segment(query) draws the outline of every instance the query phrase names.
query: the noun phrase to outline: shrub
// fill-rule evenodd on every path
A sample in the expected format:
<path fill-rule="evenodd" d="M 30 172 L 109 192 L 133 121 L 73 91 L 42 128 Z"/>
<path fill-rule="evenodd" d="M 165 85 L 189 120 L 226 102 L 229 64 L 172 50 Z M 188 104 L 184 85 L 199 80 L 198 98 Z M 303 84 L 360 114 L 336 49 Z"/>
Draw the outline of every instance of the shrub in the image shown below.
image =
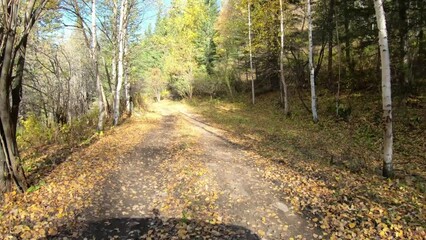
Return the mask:
<path fill-rule="evenodd" d="M 86 114 L 79 117 L 69 123 L 65 124 L 52 123 L 48 124 L 40 118 L 32 114 L 28 115 L 27 117 L 20 120 L 17 133 L 17 140 L 20 147 L 25 149 L 31 147 L 38 147 L 47 144 L 66 144 L 73 145 L 78 144 L 94 134 L 95 134 L 98 114 L 97 109 L 93 109 Z"/>
<path fill-rule="evenodd" d="M 17 133 L 17 139 L 19 146 L 23 148 L 27 148 L 30 146 L 37 146 L 45 144 L 51 142 L 54 135 L 54 129 L 45 125 L 42 120 L 33 114 L 29 114 L 25 119 L 21 118 L 18 126 Z"/>

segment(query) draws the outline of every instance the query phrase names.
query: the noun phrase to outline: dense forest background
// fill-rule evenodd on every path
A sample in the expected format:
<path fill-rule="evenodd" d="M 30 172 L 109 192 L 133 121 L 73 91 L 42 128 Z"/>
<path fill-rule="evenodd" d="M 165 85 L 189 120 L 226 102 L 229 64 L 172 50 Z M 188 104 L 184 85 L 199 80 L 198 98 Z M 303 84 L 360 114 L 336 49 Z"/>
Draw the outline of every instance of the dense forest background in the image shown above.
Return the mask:
<path fill-rule="evenodd" d="M 393 177 L 413 187 L 420 197 L 426 190 L 425 134 L 426 50 L 426 20 L 424 0 L 383 0 L 389 47 L 392 102 L 392 115 L 383 115 L 382 94 L 383 61 L 380 48 L 377 16 L 373 0 L 346 1 L 342 0 L 287 0 L 283 1 L 249 0 L 174 0 L 170 2 L 127 0 L 27 0 L 14 4 L 12 0 L 1 3 L 1 115 L 0 129 L 3 149 L 0 153 L 0 192 L 33 190 L 39 176 L 32 173 L 43 166 L 30 162 L 34 155 L 50 150 L 46 146 L 66 146 L 68 150 L 102 136 L 104 131 L 123 122 L 136 112 L 147 110 L 154 101 L 160 102 L 165 99 L 186 101 L 213 122 L 227 124 L 228 128 L 245 136 L 262 135 L 270 146 L 292 143 L 321 158 L 324 163 L 357 174 L 361 172 L 379 176 Z M 386 158 L 386 152 L 389 122 L 393 124 L 393 167 Z M 305 138 L 290 138 L 288 127 L 307 131 Z"/>
<path fill-rule="evenodd" d="M 153 99 L 191 99 L 195 96 L 240 101 L 239 95 L 253 91 L 257 97 L 271 92 L 281 92 L 280 96 L 270 102 L 284 108 L 284 114 L 294 117 L 303 108 L 308 116 L 311 111 L 310 89 L 316 89 L 320 114 L 319 118 L 333 118 L 338 121 L 350 121 L 359 110 L 366 116 L 373 115 L 367 122 L 380 126 L 380 104 L 366 104 L 381 97 L 381 63 L 376 20 L 373 1 L 317 1 L 312 3 L 312 16 L 308 15 L 306 1 L 256 1 L 225 1 L 221 3 L 201 0 L 163 2 L 137 1 L 121 1 L 101 1 L 97 2 L 63 1 L 49 3 L 28 35 L 27 51 L 22 83 L 22 102 L 19 109 L 19 121 L 24 128 L 18 128 L 17 135 L 23 145 L 34 142 L 24 131 L 40 131 L 39 139 L 61 138 L 60 131 L 82 131 L 79 124 L 71 123 L 98 114 L 97 129 L 101 130 L 111 117 L 115 126 L 123 113 L 130 113 L 131 106 L 143 107 Z M 395 121 L 409 128 L 422 129 L 424 114 L 423 109 L 425 46 L 423 0 L 385 2 L 384 7 L 386 13 L 391 67 L 393 106 L 397 113 Z M 312 24 L 312 51 L 308 45 L 309 20 Z M 308 60 L 312 52 L 312 69 Z M 313 84 L 309 83 L 311 68 Z"/>

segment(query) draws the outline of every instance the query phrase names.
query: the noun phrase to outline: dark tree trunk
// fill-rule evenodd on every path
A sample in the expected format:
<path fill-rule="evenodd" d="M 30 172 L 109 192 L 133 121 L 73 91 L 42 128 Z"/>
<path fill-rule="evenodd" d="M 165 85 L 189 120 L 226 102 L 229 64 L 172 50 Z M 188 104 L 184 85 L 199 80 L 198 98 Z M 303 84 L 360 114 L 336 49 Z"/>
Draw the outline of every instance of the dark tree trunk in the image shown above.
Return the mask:
<path fill-rule="evenodd" d="M 22 97 L 22 83 L 25 64 L 26 51 L 28 40 L 28 34 L 25 34 L 22 39 L 18 51 L 18 57 L 19 55 L 18 62 L 16 71 L 15 82 L 14 86 L 12 86 L 12 103 L 11 116 L 13 120 L 14 124 L 13 127 L 14 135 L 16 135 L 16 131 L 18 119 L 19 108 Z"/>
<path fill-rule="evenodd" d="M 6 37 L 5 46 L 3 53 L 2 60 L 3 65 L 2 65 L 0 77 L 0 131 L 1 151 L 0 158 L 3 172 L 0 173 L 2 186 L 0 188 L 3 191 L 8 191 L 12 190 L 12 180 L 16 185 L 19 191 L 25 191 L 27 187 L 27 183 L 20 161 L 16 140 L 16 133 L 15 129 L 17 124 L 17 119 L 13 115 L 13 107 L 11 110 L 10 95 L 10 89 L 12 78 L 11 74 L 13 66 L 13 48 L 15 37 L 15 32 L 8 32 Z"/>
<path fill-rule="evenodd" d="M 333 21 L 334 23 L 334 10 L 335 2 L 334 0 L 330 0 L 329 3 L 328 23 L 329 24 L 328 31 L 328 85 L 329 89 L 332 86 L 333 82 L 333 36 L 334 26 Z"/>
<path fill-rule="evenodd" d="M 398 59 L 398 80 L 402 87 L 403 86 L 407 85 L 409 81 L 409 77 L 408 68 L 409 70 L 408 61 L 408 31 L 407 12 L 407 8 L 409 4 L 409 0 L 398 0 L 399 23 L 399 28 L 398 32 L 399 42 L 398 50 L 399 54 Z"/>
<path fill-rule="evenodd" d="M 0 175 L 0 192 L 3 193 L 12 189 L 12 179 L 10 179 L 10 174 L 7 173 L 9 173 L 6 161 L 6 157 L 4 153 L 5 153 L 4 151 L 0 151 L 0 173 L 2 173 L 2 175 Z"/>
<path fill-rule="evenodd" d="M 0 59 L 1 63 L 0 76 L 0 192 L 12 191 L 14 184 L 18 191 L 24 192 L 28 186 L 26 178 L 21 163 L 16 138 L 16 130 L 18 119 L 19 107 L 21 99 L 23 73 L 25 64 L 26 50 L 29 33 L 47 2 L 47 0 L 43 0 L 35 7 L 36 0 L 25 1 L 26 5 L 26 9 L 24 13 L 24 22 L 19 22 L 19 16 L 18 1 L 6 2 L 1 2 L 0 6 L 8 12 L 2 16 L 5 23 L 1 31 L 2 38 L 1 39 Z M 18 25 L 23 23 L 24 31 L 20 32 L 20 37 L 16 38 L 19 32 Z M 14 60 L 17 56 L 17 61 Z M 11 76 L 15 73 L 14 77 Z"/>
<path fill-rule="evenodd" d="M 417 58 L 424 59 L 426 56 L 426 39 L 424 35 L 424 31 L 422 27 L 419 27 L 419 25 L 421 26 L 425 26 L 426 24 L 425 18 L 424 15 L 426 14 L 422 14 L 420 13 L 424 13 L 424 4 L 420 3 L 420 4 L 415 6 L 418 8 L 419 16 L 419 22 L 417 26 L 416 25 L 417 44 L 418 48 L 417 46 L 418 55 Z"/>
<path fill-rule="evenodd" d="M 348 3 L 347 1 L 343 1 L 344 13 L 344 25 L 345 35 L 344 39 L 345 43 L 345 55 L 347 67 L 348 70 L 350 75 L 353 75 L 354 71 L 354 67 L 351 55 L 351 48 L 352 50 L 351 42 L 350 23 L 350 19 L 348 15 L 350 10 L 349 11 Z"/>

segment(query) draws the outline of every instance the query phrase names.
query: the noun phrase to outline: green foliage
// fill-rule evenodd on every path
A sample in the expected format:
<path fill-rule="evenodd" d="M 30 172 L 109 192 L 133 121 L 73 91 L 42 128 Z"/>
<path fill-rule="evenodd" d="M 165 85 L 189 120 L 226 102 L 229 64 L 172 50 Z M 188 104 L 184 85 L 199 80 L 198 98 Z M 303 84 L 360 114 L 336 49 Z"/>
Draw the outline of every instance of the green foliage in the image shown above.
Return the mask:
<path fill-rule="evenodd" d="M 170 86 L 180 97 L 185 98 L 187 97 L 191 99 L 193 95 L 193 83 L 194 79 L 192 75 L 189 74 L 175 79 L 171 82 Z"/>
<path fill-rule="evenodd" d="M 42 186 L 46 184 L 46 182 L 42 180 L 42 182 L 41 180 L 38 184 L 30 186 L 27 190 L 27 193 L 31 193 L 36 191 L 40 189 Z"/>
<path fill-rule="evenodd" d="M 205 73 L 206 74 L 199 74 L 195 79 L 194 85 L 196 93 L 200 95 L 207 95 L 211 97 L 212 98 L 217 95 L 218 91 L 220 91 L 222 87 L 222 85 L 220 81 L 218 81 L 218 76 L 214 75 L 209 75 Z"/>
<path fill-rule="evenodd" d="M 213 40 L 214 34 L 214 23 L 216 19 L 217 11 L 217 5 L 212 1 L 199 0 L 179 1 L 172 1 L 172 7 L 165 17 L 159 19 L 154 32 L 147 34 L 139 46 L 140 50 L 137 66 L 135 69 L 140 78 L 144 78 L 149 90 L 144 93 L 147 94 L 152 93 L 153 77 L 152 69 L 160 69 L 162 77 L 167 83 L 171 94 L 176 97 L 187 98 L 191 98 L 194 91 L 194 83 L 206 78 L 200 76 L 201 74 L 213 72 L 216 53 L 216 46 Z M 163 89 L 158 89 L 155 95 L 165 90 Z"/>
<path fill-rule="evenodd" d="M 352 111 L 352 107 L 344 104 L 339 103 L 337 107 L 338 116 L 346 121 L 348 121 L 350 116 L 351 116 Z"/>
<path fill-rule="evenodd" d="M 188 214 L 184 209 L 182 212 L 182 220 L 181 220 L 183 223 L 187 223 L 189 219 L 188 218 Z"/>

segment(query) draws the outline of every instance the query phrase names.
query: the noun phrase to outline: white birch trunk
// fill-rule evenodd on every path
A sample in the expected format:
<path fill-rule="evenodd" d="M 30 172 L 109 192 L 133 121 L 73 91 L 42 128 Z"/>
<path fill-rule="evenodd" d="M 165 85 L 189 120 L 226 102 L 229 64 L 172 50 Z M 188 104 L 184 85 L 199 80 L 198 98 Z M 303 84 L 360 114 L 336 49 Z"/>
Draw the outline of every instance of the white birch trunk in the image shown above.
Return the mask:
<path fill-rule="evenodd" d="M 104 99 L 102 85 L 100 78 L 99 71 L 98 59 L 97 38 L 96 32 L 97 28 L 96 21 L 96 0 L 92 0 L 92 20 L 91 18 L 92 24 L 92 56 L 94 72 L 94 77 L 96 81 L 97 90 L 98 98 L 98 106 L 99 110 L 98 121 L 98 125 L 97 127 L 98 131 L 103 131 L 103 125 L 105 113 L 104 106 Z"/>
<path fill-rule="evenodd" d="M 126 108 L 126 112 L 129 114 L 131 114 L 130 95 L 130 87 L 129 76 L 129 72 L 128 59 L 124 59 L 124 84 Z M 125 45 L 124 52 L 125 56 L 127 56 L 128 50 L 128 44 L 126 40 Z"/>
<path fill-rule="evenodd" d="M 388 42 L 386 23 L 385 14 L 382 0 L 374 0 L 375 11 L 379 33 L 379 40 L 381 61 L 382 79 L 382 98 L 383 112 L 384 134 L 384 142 L 383 165 L 383 176 L 388 177 L 392 177 L 393 173 L 393 163 L 392 159 L 393 149 L 393 142 L 392 119 L 392 110 L 391 87 L 391 79 L 390 62 Z"/>
<path fill-rule="evenodd" d="M 112 29 L 113 33 L 112 34 L 112 42 L 113 40 L 112 47 L 112 55 L 113 53 L 111 67 L 112 68 L 111 73 L 112 80 L 111 84 L 116 84 L 117 82 L 117 58 L 118 52 L 117 48 L 118 36 L 118 32 L 117 21 L 116 21 L 118 13 L 118 4 L 117 0 L 113 0 L 113 16 L 112 25 L 113 23 Z M 115 87 L 112 87 L 111 92 L 113 97 L 114 95 L 115 97 Z"/>
<path fill-rule="evenodd" d="M 313 48 L 312 27 L 312 21 L 311 4 L 311 0 L 308 0 L 307 3 L 308 24 L 309 44 L 309 65 L 310 75 L 311 95 L 311 107 L 313 119 L 314 123 L 318 122 L 317 106 L 316 102 L 315 83 L 315 70 L 313 60 Z"/>
<path fill-rule="evenodd" d="M 408 44 L 408 39 L 409 37 L 407 35 L 407 39 L 404 39 L 404 51 L 405 53 L 403 58 L 403 62 L 404 80 L 405 84 L 407 84 L 407 86 L 410 82 L 411 73 L 410 68 L 409 56 L 408 49 L 409 49 Z"/>
<path fill-rule="evenodd" d="M 102 117 L 106 118 L 104 117 L 108 118 L 109 117 L 108 108 L 108 103 L 105 93 L 104 89 L 102 84 L 99 86 L 102 88 L 100 88 L 103 101 L 104 116 Z"/>
<path fill-rule="evenodd" d="M 112 54 L 113 54 L 111 66 L 112 69 L 111 74 L 111 84 L 116 84 L 117 80 L 117 53 L 116 46 L 113 46 L 113 49 Z M 111 89 L 112 96 L 116 95 L 115 94 L 115 88 L 113 85 Z M 114 43 L 113 45 L 115 45 Z"/>
<path fill-rule="evenodd" d="M 114 125 L 118 125 L 118 123 L 120 116 L 120 97 L 121 89 L 123 84 L 124 72 L 124 42 L 126 37 L 125 35 L 126 33 L 125 18 L 127 14 L 127 0 L 122 0 L 120 8 L 120 16 L 118 34 L 118 47 L 119 45 L 118 54 L 118 61 L 117 82 L 115 90 L 114 103 Z"/>
<path fill-rule="evenodd" d="M 252 103 L 254 106 L 255 102 L 255 91 L 254 86 L 253 67 L 252 54 L 252 50 L 251 27 L 251 11 L 250 6 L 251 8 L 250 0 L 248 3 L 248 27 L 249 31 L 248 35 L 249 43 L 249 48 L 250 66 L 250 75 L 251 79 L 252 97 Z"/>
<path fill-rule="evenodd" d="M 283 96 L 282 96 L 284 107 L 284 112 L 286 115 L 289 114 L 288 98 L 287 85 L 285 79 L 283 62 L 284 60 L 284 34 L 284 21 L 283 4 L 283 0 L 280 0 L 280 31 L 281 35 L 280 38 L 281 42 L 280 51 L 280 75 L 282 88 Z"/>

